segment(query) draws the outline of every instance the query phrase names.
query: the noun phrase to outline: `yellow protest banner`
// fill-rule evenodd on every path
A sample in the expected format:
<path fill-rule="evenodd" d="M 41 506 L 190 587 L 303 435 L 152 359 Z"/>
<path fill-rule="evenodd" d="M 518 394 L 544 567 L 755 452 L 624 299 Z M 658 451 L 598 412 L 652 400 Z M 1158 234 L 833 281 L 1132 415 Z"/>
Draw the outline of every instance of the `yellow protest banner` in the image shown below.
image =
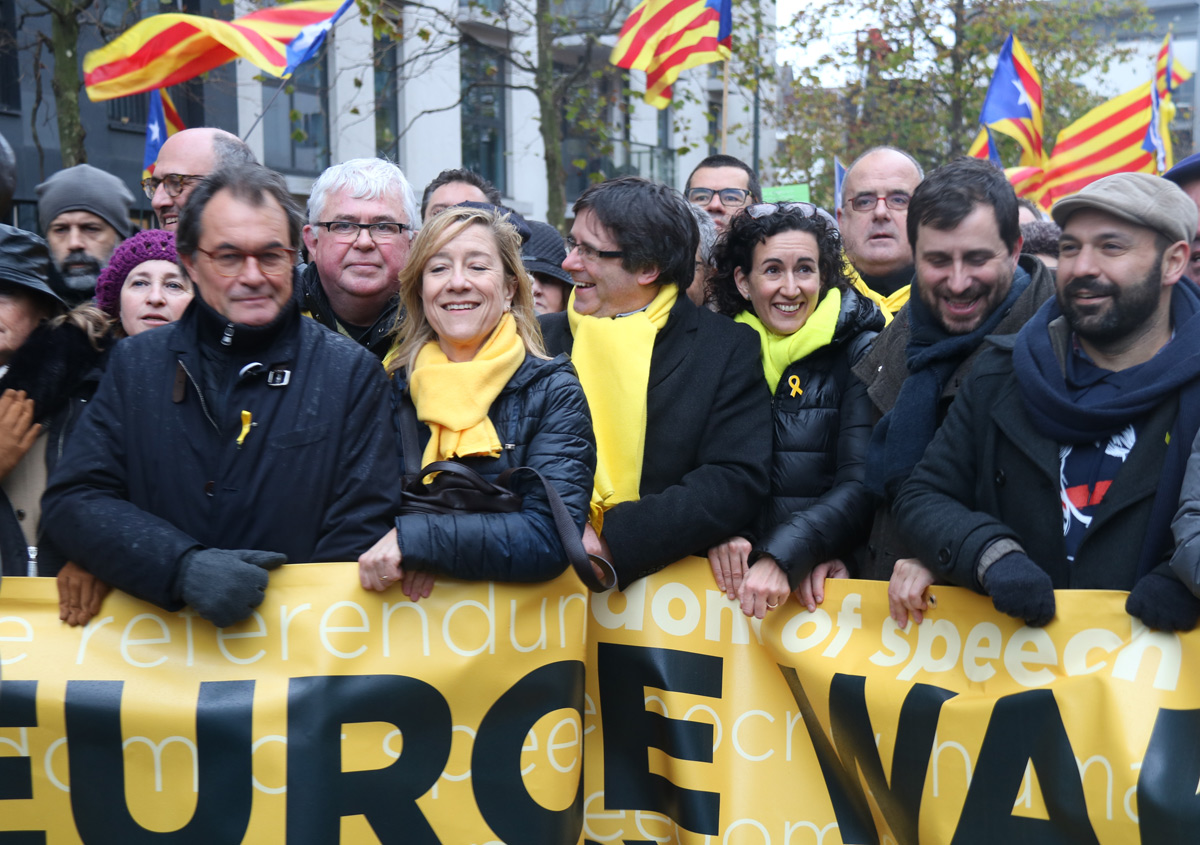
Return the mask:
<path fill-rule="evenodd" d="M 1042 630 L 997 613 L 987 598 L 955 587 L 933 588 L 938 603 L 922 625 L 899 631 L 887 614 L 886 583 L 829 581 L 824 604 L 811 614 L 791 600 L 761 622 L 746 619 L 716 588 L 706 560 L 689 558 L 636 583 L 623 593 L 592 597 L 588 690 L 599 720 L 587 723 L 584 830 L 587 841 L 747 845 L 1058 843 L 1195 843 L 1200 817 L 1200 676 L 1184 667 L 1200 665 L 1200 634 L 1153 633 L 1124 613 L 1124 592 L 1059 592 L 1057 618 Z"/>
<path fill-rule="evenodd" d="M 923 624 L 900 631 L 887 617 L 886 584 L 854 581 L 828 582 L 825 603 L 811 614 L 791 600 L 762 622 L 747 619 L 716 588 L 706 561 L 692 557 L 615 593 L 587 597 L 573 574 L 537 586 L 438 581 L 430 598 L 414 605 L 395 590 L 382 595 L 361 591 L 351 564 L 292 565 L 276 572 L 257 615 L 222 632 L 187 611 L 173 614 L 114 593 L 87 629 L 59 624 L 54 586 L 48 579 L 4 579 L 0 611 L 0 842 L 455 843 L 678 843 L 689 845 L 834 845 L 841 843 L 1193 843 L 1200 820 L 1200 682 L 1185 668 L 1197 664 L 1200 634 L 1151 633 L 1123 612 L 1124 593 L 1059 592 L 1057 618 L 1043 630 L 995 613 L 988 599 L 958 588 L 933 588 L 938 602 Z"/>
<path fill-rule="evenodd" d="M 287 566 L 272 574 L 265 601 L 249 620 L 221 631 L 188 610 L 174 614 L 114 592 L 88 627 L 72 629 L 59 622 L 53 580 L 4 578 L 0 615 L 0 842 L 93 843 L 181 842 L 214 843 L 350 842 L 475 843 L 578 841 L 582 759 L 583 664 L 587 593 L 571 572 L 548 584 L 521 586 L 438 581 L 430 598 L 414 605 L 397 590 L 381 595 L 360 589 L 354 564 Z"/>

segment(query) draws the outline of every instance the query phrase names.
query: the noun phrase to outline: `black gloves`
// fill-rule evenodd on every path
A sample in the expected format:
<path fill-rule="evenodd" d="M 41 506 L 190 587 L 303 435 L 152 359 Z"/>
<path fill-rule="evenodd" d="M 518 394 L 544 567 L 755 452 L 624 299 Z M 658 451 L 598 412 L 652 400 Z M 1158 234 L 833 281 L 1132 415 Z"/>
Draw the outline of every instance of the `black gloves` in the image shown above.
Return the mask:
<path fill-rule="evenodd" d="M 265 588 L 268 582 L 267 571 L 287 562 L 285 555 L 271 551 L 206 549 L 188 552 L 182 559 L 177 581 L 177 595 L 200 615 L 218 627 L 226 627 L 246 618 L 263 601 Z"/>
<path fill-rule="evenodd" d="M 1046 625 L 1055 616 L 1055 599 L 1051 577 L 1027 556 L 1020 552 L 1011 552 L 990 565 L 984 576 L 984 588 L 992 598 L 996 609 L 1011 616 L 1023 619 L 1028 626 L 1039 627 Z"/>
<path fill-rule="evenodd" d="M 1195 627 L 1200 616 L 1200 600 L 1177 578 L 1151 571 L 1136 582 L 1125 604 L 1126 612 L 1142 621 L 1149 628 L 1166 631 L 1190 631 Z"/>

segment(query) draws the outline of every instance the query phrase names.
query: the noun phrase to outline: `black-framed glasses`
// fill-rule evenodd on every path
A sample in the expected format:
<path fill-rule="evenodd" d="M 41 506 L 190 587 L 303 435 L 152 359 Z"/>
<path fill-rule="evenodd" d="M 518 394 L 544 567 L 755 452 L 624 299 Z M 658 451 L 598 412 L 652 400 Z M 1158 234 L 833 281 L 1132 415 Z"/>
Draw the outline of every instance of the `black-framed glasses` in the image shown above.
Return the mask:
<path fill-rule="evenodd" d="M 334 237 L 340 241 L 356 241 L 361 231 L 366 230 L 369 236 L 373 241 L 380 242 L 395 239 L 404 231 L 413 229 L 411 225 L 403 223 L 386 221 L 382 222 L 360 223 L 349 221 L 328 221 L 315 224 L 323 227 Z"/>
<path fill-rule="evenodd" d="M 836 228 L 836 220 L 828 212 L 812 203 L 800 201 L 789 201 L 777 203 L 763 202 L 749 207 L 745 212 L 751 217 L 757 219 L 772 215 L 779 211 L 798 211 L 805 217 L 819 216 L 830 225 Z"/>
<path fill-rule="evenodd" d="M 697 205 L 704 206 L 710 203 L 714 195 L 719 197 L 721 205 L 728 208 L 742 208 L 749 202 L 751 195 L 749 190 L 736 188 L 714 189 L 696 187 L 688 190 L 686 196 L 688 201 Z"/>
<path fill-rule="evenodd" d="M 846 204 L 854 211 L 858 213 L 868 213 L 873 211 L 882 199 L 888 209 L 895 211 L 906 211 L 911 201 L 911 195 L 903 192 L 893 192 L 885 195 L 859 194 L 847 200 Z"/>
<path fill-rule="evenodd" d="M 147 198 L 152 199 L 160 183 L 170 197 L 178 197 L 189 183 L 205 178 L 205 175 L 185 174 L 170 174 L 161 178 L 154 176 L 148 177 L 141 180 L 141 185 Z"/>
<path fill-rule="evenodd" d="M 197 247 L 198 251 L 207 255 L 216 270 L 221 276 L 234 277 L 242 273 L 247 258 L 253 258 L 259 269 L 264 275 L 278 275 L 290 271 L 294 265 L 294 259 L 298 251 L 294 249 L 282 247 L 273 247 L 254 253 L 250 253 L 227 247 L 211 251 Z"/>
<path fill-rule="evenodd" d="M 623 251 L 603 250 L 599 250 L 583 243 L 577 242 L 572 236 L 568 235 L 565 240 L 568 251 L 577 250 L 582 258 L 589 260 L 596 260 L 600 258 L 619 258 L 623 257 Z"/>

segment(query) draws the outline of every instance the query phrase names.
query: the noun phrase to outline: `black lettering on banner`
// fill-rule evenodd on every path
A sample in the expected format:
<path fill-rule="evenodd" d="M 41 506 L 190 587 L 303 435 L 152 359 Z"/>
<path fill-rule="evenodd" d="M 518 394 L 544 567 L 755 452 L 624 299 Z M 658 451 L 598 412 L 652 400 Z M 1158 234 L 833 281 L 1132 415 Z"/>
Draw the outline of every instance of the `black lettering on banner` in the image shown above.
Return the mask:
<path fill-rule="evenodd" d="M 1142 842 L 1157 845 L 1189 845 L 1196 842 L 1200 825 L 1200 798 L 1196 793 L 1196 784 L 1200 782 L 1200 710 L 1176 710 L 1163 708 L 1158 711 L 1148 748 L 1142 762 L 1137 785 L 1138 816 Z"/>
<path fill-rule="evenodd" d="M 1079 769 L 1052 691 L 1035 690 L 1002 697 L 995 703 L 964 805 L 951 845 L 1009 845 L 1015 841 L 1027 845 L 1057 845 L 1068 842 L 1078 845 L 1099 845 L 1088 816 Z M 1036 771 L 1048 814 L 1048 820 L 1016 816 L 1013 812 L 1029 761 Z M 1159 841 L 1142 837 L 1145 843 Z"/>
<path fill-rule="evenodd" d="M 915 684 L 906 695 L 899 718 L 889 784 L 885 777 L 865 698 L 865 676 L 835 674 L 831 683 L 829 708 L 833 740 L 843 768 L 852 775 L 858 770 L 862 772 L 868 787 L 899 845 L 919 845 L 918 825 L 920 805 L 942 704 L 957 694 L 952 691 L 925 684 Z M 865 796 L 857 796 L 856 802 L 865 803 Z M 861 789 L 855 777 L 850 784 Z"/>
<path fill-rule="evenodd" d="M 248 826 L 252 802 L 251 734 L 254 681 L 201 682 L 196 712 L 196 748 L 199 789 L 195 811 L 186 826 L 170 832 L 147 831 L 133 819 L 126 802 L 121 714 L 122 681 L 68 681 L 65 707 L 72 810 L 76 827 L 83 843 L 169 843 L 173 845 L 204 845 L 215 842 L 241 842 Z"/>
<path fill-rule="evenodd" d="M 504 693 L 490 708 L 480 724 L 472 752 L 471 777 L 477 805 L 484 819 L 498 839 L 505 842 L 577 842 L 583 823 L 582 753 L 579 756 L 579 785 L 572 805 L 560 811 L 547 810 L 530 796 L 521 774 L 521 754 L 529 731 L 542 715 L 567 707 L 579 713 L 582 726 L 585 671 L 582 661 L 561 661 L 534 669 Z"/>
<path fill-rule="evenodd" d="M 675 759 L 712 763 L 713 725 L 666 718 L 645 708 L 645 688 L 649 688 L 720 698 L 723 666 L 722 658 L 669 649 L 602 643 L 598 644 L 597 672 L 601 698 L 600 711 L 606 724 L 603 733 L 605 806 L 611 810 L 649 810 L 666 815 L 682 827 L 697 834 L 718 835 L 719 829 L 720 794 L 683 788 L 649 770 L 647 748 L 657 748 Z"/>
<path fill-rule="evenodd" d="M 37 682 L 13 680 L 0 683 L 0 727 L 9 728 L 37 727 L 36 700 Z M 0 800 L 27 800 L 33 798 L 33 785 L 31 761 L 29 757 L 2 756 L 0 760 Z M 0 832 L 0 844 L 5 845 L 44 845 L 46 833 L 39 831 Z"/>
<path fill-rule="evenodd" d="M 364 815 L 381 843 L 436 844 L 440 841 L 415 801 L 435 785 L 450 755 L 453 725 L 448 703 L 436 688 L 419 679 L 394 675 L 322 676 L 290 679 L 288 697 L 287 804 L 287 842 L 324 844 L 339 841 L 341 816 Z M 384 768 L 365 771 L 342 772 L 341 737 L 343 723 L 382 722 L 394 725 L 401 733 L 403 741 L 400 757 Z"/>

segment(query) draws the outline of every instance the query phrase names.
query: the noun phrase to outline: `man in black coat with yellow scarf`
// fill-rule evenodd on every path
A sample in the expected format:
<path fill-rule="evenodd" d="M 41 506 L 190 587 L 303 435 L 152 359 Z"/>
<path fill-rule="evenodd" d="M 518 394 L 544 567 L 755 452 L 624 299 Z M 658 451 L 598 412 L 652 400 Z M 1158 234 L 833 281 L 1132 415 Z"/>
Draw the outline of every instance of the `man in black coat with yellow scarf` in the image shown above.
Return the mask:
<path fill-rule="evenodd" d="M 621 588 L 687 555 L 700 552 L 744 528 L 759 511 L 767 493 L 771 440 L 770 399 L 762 376 L 758 337 L 751 329 L 695 306 L 683 292 L 692 279 L 699 233 L 682 197 L 671 189 L 633 176 L 591 186 L 577 201 L 565 267 L 576 284 L 566 312 L 543 316 L 542 325 L 549 353 L 570 352 L 591 408 L 599 456 L 591 519 L 584 538 L 586 549 L 612 562 Z"/>

